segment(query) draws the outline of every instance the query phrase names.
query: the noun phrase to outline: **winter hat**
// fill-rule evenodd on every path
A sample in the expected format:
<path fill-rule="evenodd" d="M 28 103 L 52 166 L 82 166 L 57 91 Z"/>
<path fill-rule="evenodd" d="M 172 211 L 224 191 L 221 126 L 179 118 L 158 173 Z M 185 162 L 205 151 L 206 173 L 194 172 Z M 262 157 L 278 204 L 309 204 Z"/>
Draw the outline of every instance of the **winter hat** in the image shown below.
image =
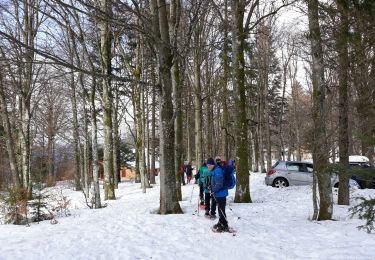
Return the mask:
<path fill-rule="evenodd" d="M 208 157 L 206 164 L 209 165 L 215 165 L 215 163 L 214 159 L 210 157 L 209 159 Z"/>

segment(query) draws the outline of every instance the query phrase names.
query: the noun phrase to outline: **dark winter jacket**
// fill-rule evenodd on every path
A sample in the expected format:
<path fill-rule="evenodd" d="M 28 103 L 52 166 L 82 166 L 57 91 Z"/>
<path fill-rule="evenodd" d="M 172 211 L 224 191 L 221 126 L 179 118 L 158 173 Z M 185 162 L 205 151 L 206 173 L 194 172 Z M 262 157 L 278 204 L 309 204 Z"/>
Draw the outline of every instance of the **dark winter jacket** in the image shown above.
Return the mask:
<path fill-rule="evenodd" d="M 188 176 L 192 176 L 192 170 L 193 170 L 191 165 L 189 163 L 188 165 L 186 165 L 185 169 L 187 177 Z"/>
<path fill-rule="evenodd" d="M 233 160 L 229 160 L 227 166 L 225 166 L 231 170 L 231 172 L 232 172 L 236 173 L 235 172 Z"/>

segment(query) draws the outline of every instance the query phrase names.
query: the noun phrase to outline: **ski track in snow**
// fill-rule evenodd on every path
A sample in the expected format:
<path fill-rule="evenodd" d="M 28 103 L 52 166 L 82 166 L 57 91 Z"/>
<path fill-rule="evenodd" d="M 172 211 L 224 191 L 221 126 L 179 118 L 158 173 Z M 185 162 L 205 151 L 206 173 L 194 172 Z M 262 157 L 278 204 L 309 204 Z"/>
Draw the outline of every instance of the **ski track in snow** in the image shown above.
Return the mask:
<path fill-rule="evenodd" d="M 72 199 L 72 216 L 58 219 L 59 223 L 53 226 L 47 221 L 29 226 L 0 225 L 0 260 L 11 259 L 185 259 L 358 259 L 362 260 L 375 259 L 375 234 L 368 234 L 364 231 L 358 231 L 356 227 L 365 222 L 349 216 L 347 206 L 334 205 L 334 218 L 338 221 L 329 221 L 317 222 L 309 220 L 313 212 L 310 186 L 291 187 L 280 189 L 264 186 L 264 174 L 255 173 L 251 174 L 251 192 L 253 204 L 233 204 L 234 189 L 230 191 L 226 212 L 230 226 L 237 230 L 237 236 L 228 233 L 220 234 L 211 232 L 211 226 L 217 222 L 203 218 L 204 210 L 197 212 L 199 187 L 193 183 L 182 187 L 183 199 L 180 204 L 185 214 L 161 216 L 153 213 L 159 207 L 159 185 L 149 190 L 143 195 L 139 184 L 121 183 L 116 191 L 117 201 L 107 201 L 107 208 L 92 210 L 85 208 L 83 193 L 65 189 L 63 193 Z M 355 197 L 361 195 L 375 197 L 375 190 L 354 190 L 351 196 L 353 204 Z M 337 200 L 337 194 L 333 197 Z"/>

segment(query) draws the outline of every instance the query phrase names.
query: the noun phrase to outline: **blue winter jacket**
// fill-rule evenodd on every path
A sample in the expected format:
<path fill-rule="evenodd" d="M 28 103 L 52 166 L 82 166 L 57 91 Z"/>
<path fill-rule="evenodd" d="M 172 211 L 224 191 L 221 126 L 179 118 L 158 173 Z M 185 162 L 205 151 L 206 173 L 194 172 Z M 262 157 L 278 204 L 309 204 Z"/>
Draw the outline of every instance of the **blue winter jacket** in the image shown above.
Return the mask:
<path fill-rule="evenodd" d="M 222 197 L 227 197 L 228 195 L 228 189 L 224 188 L 224 177 L 222 168 L 216 165 L 215 165 L 214 169 L 210 172 L 212 173 L 211 180 L 211 188 L 214 193 L 215 197 L 221 198 Z"/>

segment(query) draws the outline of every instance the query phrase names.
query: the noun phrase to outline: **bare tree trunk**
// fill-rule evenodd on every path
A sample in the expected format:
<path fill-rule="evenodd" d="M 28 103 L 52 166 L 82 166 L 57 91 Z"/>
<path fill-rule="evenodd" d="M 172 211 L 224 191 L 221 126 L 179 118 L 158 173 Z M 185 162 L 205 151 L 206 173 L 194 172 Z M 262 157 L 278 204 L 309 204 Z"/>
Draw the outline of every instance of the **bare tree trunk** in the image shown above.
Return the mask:
<path fill-rule="evenodd" d="M 343 170 L 348 168 L 349 164 L 349 155 L 348 150 L 349 146 L 348 123 L 349 100 L 348 95 L 348 82 L 349 78 L 348 75 L 349 69 L 348 44 L 349 25 L 348 18 L 348 5 L 343 1 L 336 1 L 339 9 L 340 17 L 339 32 L 336 39 L 337 51 L 338 51 L 339 79 L 339 160 Z M 349 205 L 349 175 L 348 177 L 345 170 L 339 177 L 338 205 Z"/>
<path fill-rule="evenodd" d="M 318 11 L 318 0 L 308 0 L 308 11 L 309 27 L 311 43 L 312 65 L 313 98 L 313 110 L 314 132 L 313 145 L 314 171 L 316 172 L 318 185 L 320 203 L 319 204 L 319 212 L 317 220 L 327 220 L 332 219 L 333 209 L 333 205 L 332 190 L 330 176 L 327 172 L 328 162 L 328 152 L 326 130 L 326 126 L 325 122 L 326 118 L 325 89 L 326 89 L 324 75 L 323 53 Z"/>
<path fill-rule="evenodd" d="M 229 125 L 229 117 L 227 100 L 228 98 L 228 85 L 230 69 L 229 51 L 230 51 L 229 43 L 230 39 L 229 40 L 229 35 L 228 6 L 228 2 L 229 1 L 225 0 L 224 18 L 225 22 L 224 24 L 223 47 L 222 55 L 223 65 L 223 76 L 222 95 L 221 99 L 223 112 L 222 113 L 222 128 L 221 132 L 222 138 L 222 151 L 223 159 L 226 160 L 231 159 L 229 158 L 228 139 L 228 135 L 227 133 Z"/>
<path fill-rule="evenodd" d="M 145 175 L 144 160 L 144 153 L 143 130 L 143 123 L 141 102 L 142 98 L 142 87 L 140 83 L 136 83 L 134 90 L 134 100 L 136 124 L 136 134 L 137 138 L 136 143 L 137 151 L 139 160 L 138 165 L 140 175 L 142 192 L 145 193 L 146 191 Z M 137 40 L 136 57 L 136 67 L 134 73 L 135 79 L 139 82 L 141 78 L 142 69 L 141 60 L 141 41 L 139 36 Z"/>
<path fill-rule="evenodd" d="M 54 174 L 55 170 L 54 169 L 54 145 L 55 147 L 54 135 L 50 133 L 48 134 L 47 145 L 47 158 L 48 172 L 48 176 L 54 180 L 55 181 L 56 181 L 54 177 L 55 177 Z"/>
<path fill-rule="evenodd" d="M 112 132 L 113 128 L 112 119 L 111 90 L 111 82 L 110 78 L 111 74 L 111 46 L 112 38 L 108 20 L 100 20 L 99 24 L 101 40 L 101 61 L 103 73 L 106 77 L 102 81 L 103 92 L 102 97 L 103 114 L 104 136 L 104 200 L 111 200 L 115 199 L 114 181 L 113 162 L 113 137 Z M 105 17 L 111 17 L 112 11 L 112 0 L 101 0 L 100 5 L 100 9 L 105 15 Z"/>
<path fill-rule="evenodd" d="M 76 85 L 73 71 L 71 74 L 71 98 L 73 117 L 73 145 L 74 149 L 75 167 L 75 188 L 77 191 L 82 189 L 81 184 L 81 179 L 80 158 L 80 147 L 79 135 L 78 116 L 77 108 L 76 93 Z"/>
<path fill-rule="evenodd" d="M 84 107 L 83 111 L 84 115 L 84 123 L 85 121 L 84 128 L 84 133 L 83 154 L 83 170 L 84 184 L 85 192 L 89 197 L 90 186 L 91 182 L 89 172 L 90 165 L 89 167 L 90 160 L 89 156 L 90 144 L 89 140 L 88 119 L 87 113 L 88 113 L 86 106 L 86 99 L 84 101 Z M 86 96 L 86 92 L 84 95 Z"/>
<path fill-rule="evenodd" d="M 257 127 L 254 127 L 252 137 L 253 135 L 254 145 L 254 150 L 253 152 L 254 156 L 254 160 L 253 171 L 255 172 L 259 172 L 259 155 L 260 157 L 259 149 L 260 151 L 259 144 L 258 129 L 258 125 Z"/>
<path fill-rule="evenodd" d="M 205 75 L 206 80 L 204 84 L 205 84 L 207 96 L 206 99 L 206 116 L 207 118 L 206 123 L 207 121 L 206 132 L 206 146 L 205 144 L 206 149 L 201 149 L 203 150 L 203 154 L 214 155 L 215 155 L 213 147 L 213 142 L 215 135 L 214 127 L 217 120 L 214 120 L 213 101 L 211 94 L 210 73 L 209 68 L 210 58 L 208 57 L 206 58 L 205 67 Z M 197 163 L 197 168 L 198 170 L 203 160 L 203 156 L 202 155 L 202 160 L 198 162 Z"/>
<path fill-rule="evenodd" d="M 292 91 L 293 113 L 293 122 L 292 126 L 294 130 L 295 135 L 294 133 L 293 139 L 295 143 L 296 159 L 296 160 L 301 161 L 301 138 L 300 129 L 301 125 L 299 119 L 297 118 L 298 112 L 299 107 L 300 109 L 299 99 L 300 101 L 299 96 L 300 88 L 296 80 L 297 72 L 297 60 L 293 59 L 294 70 L 292 70 L 292 66 L 289 66 L 290 83 L 291 85 Z"/>
<path fill-rule="evenodd" d="M 94 194 L 93 200 L 94 202 L 94 208 L 101 208 L 100 188 L 99 183 L 99 175 L 98 154 L 97 131 L 97 116 L 95 100 L 96 92 L 96 80 L 94 77 L 93 80 L 91 94 L 90 98 L 91 104 L 91 129 L 92 135 L 91 133 L 92 143 L 92 164 L 93 182 L 91 186 L 93 186 Z"/>
<path fill-rule="evenodd" d="M 37 3 L 30 0 L 23 0 L 23 23 L 24 28 L 20 28 L 23 34 L 23 43 L 29 48 L 25 48 L 24 57 L 24 63 L 21 94 L 20 103 L 20 109 L 21 129 L 20 133 L 21 153 L 21 171 L 23 178 L 23 182 L 24 186 L 27 190 L 28 196 L 30 199 L 32 196 L 32 183 L 30 167 L 31 153 L 30 118 L 31 120 L 31 97 L 33 81 L 34 67 L 34 49 L 37 26 L 37 22 L 38 20 L 35 8 L 37 8 Z"/>
<path fill-rule="evenodd" d="M 194 34 L 194 42 L 195 46 L 197 46 L 194 50 L 194 101 L 195 115 L 194 119 L 195 125 L 195 163 L 198 168 L 200 163 L 203 159 L 202 146 L 202 98 L 201 75 L 201 63 L 200 59 L 201 59 L 200 47 L 198 47 L 200 44 L 200 37 L 199 32 L 195 31 Z"/>
<path fill-rule="evenodd" d="M 151 0 L 151 7 L 155 22 L 154 26 L 158 26 L 154 32 L 157 37 L 155 47 L 157 54 L 159 71 L 161 86 L 159 98 L 160 110 L 160 187 L 160 214 L 172 214 L 181 213 L 182 211 L 179 204 L 176 191 L 176 183 L 174 156 L 174 128 L 172 94 L 172 83 L 171 70 L 173 63 L 173 57 L 170 45 L 169 28 L 168 24 L 166 4 L 165 0 Z"/>
<path fill-rule="evenodd" d="M 270 45 L 269 41 L 270 35 L 270 28 L 262 22 L 258 31 L 258 36 L 257 43 L 259 52 L 258 55 L 258 65 L 260 69 L 258 87 L 259 85 L 259 123 L 258 127 L 259 131 L 259 149 L 260 155 L 261 171 L 266 172 L 266 167 L 264 159 L 266 158 L 268 169 L 271 160 L 270 156 L 271 152 L 270 141 L 270 132 L 268 110 L 268 102 L 267 98 L 268 92 L 268 84 L 269 62 L 269 51 Z"/>
<path fill-rule="evenodd" d="M 21 97 L 20 105 L 21 123 L 21 129 L 19 139 L 20 139 L 21 165 L 21 170 L 23 182 L 23 188 L 27 189 L 29 196 L 31 193 L 31 186 L 30 165 L 30 114 L 29 107 L 30 105 L 28 101 Z"/>
<path fill-rule="evenodd" d="M 91 146 L 90 144 L 90 135 L 86 125 L 85 128 L 87 147 L 91 147 L 92 165 L 92 176 L 89 175 L 90 169 L 89 162 L 90 160 L 89 151 L 86 151 L 87 163 L 87 167 L 86 171 L 89 176 L 87 180 L 88 181 L 87 186 L 91 188 L 91 199 L 94 208 L 101 208 L 100 190 L 99 181 L 99 173 L 98 154 L 97 131 L 97 116 L 96 105 L 95 101 L 96 95 L 97 82 L 95 77 L 93 77 L 92 80 L 91 92 L 88 96 L 86 89 L 84 96 L 89 98 L 90 113 L 91 131 Z M 83 48 L 83 55 L 81 59 L 75 44 L 75 39 L 73 34 L 71 34 L 71 41 L 73 45 L 74 52 L 79 63 L 79 67 L 82 67 L 81 60 L 86 56 L 89 63 L 90 67 L 93 72 L 96 70 L 92 60 L 91 60 L 86 44 L 87 44 L 80 20 L 76 10 L 73 10 L 73 17 L 77 26 L 79 30 L 79 39 L 81 43 Z M 83 77 L 80 78 L 82 87 L 84 87 Z M 69 26 L 68 33 L 72 33 L 72 30 Z M 86 119 L 85 121 L 88 122 L 87 115 L 85 115 Z M 87 113 L 86 108 L 84 113 Z"/>
<path fill-rule="evenodd" d="M 7 103 L 5 97 L 4 89 L 3 80 L 2 74 L 0 72 L 0 111 L 3 122 L 3 125 L 5 129 L 6 139 L 6 143 L 9 161 L 10 168 L 14 183 L 17 188 L 21 188 L 21 182 L 19 174 L 18 169 L 14 147 L 15 147 L 14 142 L 12 128 L 10 123 L 9 116 L 7 108 Z"/>
<path fill-rule="evenodd" d="M 149 180 L 149 144 L 148 131 L 149 133 L 148 124 L 148 103 L 147 101 L 148 97 L 147 92 L 147 88 L 143 87 L 142 90 L 141 94 L 142 106 L 142 111 L 143 119 L 142 117 L 143 123 L 143 140 L 144 145 L 143 154 L 144 164 L 143 164 L 145 175 L 144 173 L 145 183 L 145 187 L 147 188 L 151 188 L 151 186 Z"/>
<path fill-rule="evenodd" d="M 113 103 L 114 103 L 114 108 L 112 111 L 113 132 L 113 167 L 114 177 L 114 181 L 113 185 L 116 190 L 118 188 L 118 184 L 121 179 L 120 174 L 119 157 L 118 159 L 119 151 L 119 132 L 118 111 L 118 99 L 119 101 L 118 93 L 118 89 L 115 90 L 115 95 Z"/>
<path fill-rule="evenodd" d="M 176 115 L 174 124 L 175 134 L 175 162 L 176 184 L 176 188 L 178 200 L 182 200 L 181 181 L 181 176 L 183 176 L 182 166 L 183 164 L 182 152 L 183 150 L 183 133 L 182 106 L 182 87 L 180 84 L 180 78 L 179 65 L 177 60 L 175 60 L 172 69 L 172 79 L 173 89 L 175 104 L 175 115 Z"/>
<path fill-rule="evenodd" d="M 150 123 L 149 116 L 150 118 L 149 99 L 149 88 L 146 88 L 145 93 L 144 101 L 145 111 L 144 121 L 145 129 L 145 139 L 147 143 L 146 146 L 146 152 L 147 150 L 146 157 L 146 170 L 147 180 L 147 184 L 146 188 L 151 188 L 151 182 L 150 184 L 151 174 L 151 166 L 150 149 L 151 151 L 150 144 Z"/>
<path fill-rule="evenodd" d="M 248 137 L 247 128 L 246 99 L 245 74 L 244 48 L 245 40 L 245 35 L 243 26 L 245 9 L 245 1 L 241 0 L 231 0 L 232 6 L 232 47 L 233 55 L 232 62 L 233 82 L 234 96 L 236 111 L 235 123 L 236 127 L 236 152 L 237 172 L 236 170 L 237 179 L 235 201 L 241 203 L 251 202 L 250 191 L 249 169 L 248 166 L 248 142 L 247 135 Z"/>
<path fill-rule="evenodd" d="M 272 165 L 271 158 L 271 144 L 270 127 L 269 114 L 268 91 L 269 72 L 270 60 L 270 41 L 271 36 L 270 35 L 271 31 L 269 26 L 263 25 L 261 28 L 260 40 L 261 52 L 261 68 L 262 68 L 260 84 L 261 84 L 262 98 L 262 103 L 261 105 L 263 109 L 263 113 L 261 115 L 263 120 L 261 120 L 264 132 L 265 143 L 266 157 L 267 167 L 264 167 L 264 172 L 268 171 Z"/>
<path fill-rule="evenodd" d="M 313 173 L 313 181 L 312 190 L 313 208 L 313 213 L 312 220 L 316 220 L 318 217 L 319 211 L 317 195 L 317 175 L 315 171 Z"/>
<path fill-rule="evenodd" d="M 186 120 L 187 138 L 187 160 L 189 163 L 192 159 L 192 147 L 191 128 L 192 130 L 191 124 L 191 120 L 189 110 L 190 112 L 189 107 L 191 106 L 190 91 L 189 91 L 187 99 L 187 104 L 185 114 L 186 112 Z M 185 181 L 183 176 L 183 183 L 185 186 Z"/>
<path fill-rule="evenodd" d="M 178 56 L 174 55 L 172 71 L 172 80 L 173 96 L 175 108 L 174 130 L 175 132 L 175 165 L 176 183 L 176 187 L 177 197 L 179 201 L 182 200 L 181 181 L 183 160 L 182 155 L 183 128 L 182 111 L 182 87 L 180 77 L 180 69 Z M 180 17 L 181 11 L 180 0 L 172 0 L 170 7 L 170 23 L 169 32 L 172 38 L 172 45 L 175 51 L 178 48 L 177 43 L 178 35 L 178 31 L 180 23 Z"/>
<path fill-rule="evenodd" d="M 151 155 L 151 166 L 150 181 L 151 185 L 156 183 L 155 178 L 156 171 L 155 166 L 155 144 L 156 142 L 155 137 L 156 117 L 156 89 L 155 91 L 156 85 L 156 80 L 155 69 L 153 66 L 151 71 L 152 75 L 151 74 L 153 84 L 152 87 L 152 94 L 151 123 L 151 147 L 150 151 Z"/>
<path fill-rule="evenodd" d="M 258 126 L 257 130 L 258 144 L 258 151 L 257 151 L 259 155 L 258 158 L 260 166 L 260 171 L 264 173 L 266 171 L 265 167 L 264 154 L 264 147 L 265 149 L 264 140 L 264 123 L 265 125 L 264 118 L 264 104 L 263 95 L 261 92 L 258 103 L 259 104 L 258 109 Z"/>
<path fill-rule="evenodd" d="M 279 136 L 280 146 L 281 156 L 280 160 L 285 160 L 285 151 L 283 135 L 283 124 L 284 106 L 284 102 L 286 89 L 287 79 L 287 68 L 289 63 L 289 59 L 287 59 L 287 60 L 283 65 L 283 81 L 282 100 L 281 111 L 279 117 Z"/>

